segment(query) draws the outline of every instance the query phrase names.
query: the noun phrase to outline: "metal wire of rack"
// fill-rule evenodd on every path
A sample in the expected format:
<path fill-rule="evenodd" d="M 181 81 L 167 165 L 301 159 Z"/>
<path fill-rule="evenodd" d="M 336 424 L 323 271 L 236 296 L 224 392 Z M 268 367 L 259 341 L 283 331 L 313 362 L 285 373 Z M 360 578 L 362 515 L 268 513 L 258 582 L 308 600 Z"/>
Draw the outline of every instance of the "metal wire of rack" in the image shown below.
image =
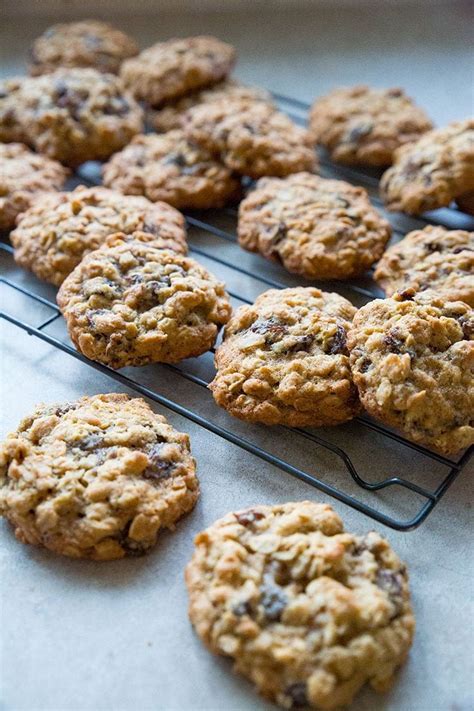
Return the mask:
<path fill-rule="evenodd" d="M 0 282 L 38 304 L 48 307 L 53 313 L 36 326 L 2 309 L 0 318 L 31 335 L 86 364 L 135 392 L 140 394 L 220 437 L 383 524 L 396 530 L 409 531 L 419 526 L 437 505 L 474 453 L 474 446 L 464 452 L 457 460 L 445 457 L 410 441 L 399 434 L 365 416 L 355 418 L 358 425 L 396 442 L 400 447 L 413 450 L 419 455 L 437 464 L 446 473 L 433 490 L 400 476 L 391 476 L 372 482 L 363 477 L 346 450 L 320 433 L 299 428 L 280 428 L 302 438 L 315 447 L 327 450 L 337 457 L 355 484 L 372 495 L 370 504 L 274 454 L 251 440 L 146 386 L 125 374 L 87 359 L 68 343 L 45 331 L 62 316 L 55 303 L 10 278 L 0 277 Z M 283 270 L 281 278 L 271 275 L 260 273 L 259 256 L 253 255 L 255 262 L 253 270 L 237 263 L 224 252 L 206 249 L 192 241 L 189 252 L 231 270 L 236 274 L 256 281 L 262 289 L 287 287 Z M 210 235 L 233 248 L 236 244 L 235 231 L 220 225 L 235 224 L 236 211 L 232 208 L 203 215 L 185 215 L 189 228 Z M 377 492 L 398 487 L 421 499 L 416 514 L 405 519 L 383 513 L 377 505 Z M 340 177 L 368 188 L 374 203 L 380 206 L 380 202 L 374 192 L 378 184 L 377 175 L 369 171 L 364 172 L 333 165 L 323 158 L 321 162 L 323 174 Z M 379 296 L 373 284 L 355 283 L 325 283 L 323 288 L 337 290 L 346 289 L 359 299 L 369 300 Z M 275 94 L 275 98 L 280 105 L 295 120 L 303 124 L 309 106 L 303 102 Z M 184 365 L 178 366 L 166 365 L 174 373 L 201 388 L 207 388 L 208 380 L 197 375 Z M 455 210 L 444 210 L 441 215 L 443 224 L 461 227 L 472 226 L 468 217 Z M 402 225 L 392 224 L 396 233 L 402 234 L 410 229 L 430 223 L 440 224 L 439 216 L 415 221 L 402 219 Z M 100 179 L 87 171 L 79 176 L 82 183 L 97 184 Z M 229 295 L 239 303 L 251 303 L 245 296 L 229 289 Z M 0 248 L 4 254 L 12 254 L 14 249 L 6 242 L 0 242 Z"/>

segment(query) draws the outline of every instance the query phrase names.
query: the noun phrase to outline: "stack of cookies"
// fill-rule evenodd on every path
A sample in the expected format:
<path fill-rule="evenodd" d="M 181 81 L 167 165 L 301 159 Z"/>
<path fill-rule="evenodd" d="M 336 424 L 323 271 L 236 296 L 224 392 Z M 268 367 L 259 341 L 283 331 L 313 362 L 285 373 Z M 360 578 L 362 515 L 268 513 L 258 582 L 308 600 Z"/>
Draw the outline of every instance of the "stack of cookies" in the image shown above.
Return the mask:
<path fill-rule="evenodd" d="M 341 88 L 314 102 L 307 130 L 276 109 L 269 92 L 240 84 L 230 76 L 237 56 L 232 46 L 210 36 L 162 41 L 140 53 L 132 38 L 104 22 L 86 21 L 52 26 L 33 44 L 29 76 L 4 81 L 0 86 L 0 229 L 9 231 L 17 264 L 58 288 L 57 300 L 75 347 L 86 357 L 114 369 L 176 362 L 212 351 L 223 326 L 223 338 L 215 353 L 216 374 L 209 386 L 218 405 L 248 423 L 297 427 L 330 427 L 350 421 L 364 410 L 417 443 L 450 455 L 474 444 L 474 233 L 431 226 L 415 231 L 387 249 L 392 229 L 362 187 L 319 176 L 315 144 L 337 163 L 385 170 L 380 191 L 387 209 L 417 214 L 456 202 L 467 213 L 474 207 L 474 121 L 466 120 L 435 130 L 427 116 L 401 89 Z M 352 536 L 329 506 L 303 502 L 251 508 L 226 515 L 196 537 L 196 550 L 186 572 L 192 623 L 210 650 L 233 658 L 236 670 L 250 679 L 264 696 L 287 708 L 331 709 L 347 703 L 365 683 L 384 691 L 409 652 L 414 630 L 406 568 L 380 535 Z M 72 557 L 105 560 L 143 554 L 153 547 L 162 528 L 170 528 L 195 505 L 200 491 L 188 436 L 177 431 L 142 400 L 115 393 L 81 398 L 74 402 L 38 406 L 0 448 L 0 511 L 13 525 L 18 539 Z M 264 292 L 253 303 L 232 311 L 224 284 L 188 255 L 184 210 L 221 208 L 238 202 L 238 244 L 247 251 L 257 252 L 302 279 L 332 284 L 365 275 L 376 264 L 373 278 L 386 295 L 358 309 L 340 294 L 308 284 Z M 103 161 L 103 186 L 64 189 L 70 171 L 88 160 Z"/>

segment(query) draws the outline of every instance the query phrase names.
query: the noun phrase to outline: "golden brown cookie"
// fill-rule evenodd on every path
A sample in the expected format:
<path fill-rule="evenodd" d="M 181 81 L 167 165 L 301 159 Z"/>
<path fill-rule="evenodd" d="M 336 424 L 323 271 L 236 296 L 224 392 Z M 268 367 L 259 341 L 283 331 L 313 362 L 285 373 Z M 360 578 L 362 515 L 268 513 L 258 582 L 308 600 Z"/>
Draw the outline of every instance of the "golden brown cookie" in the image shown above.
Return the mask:
<path fill-rule="evenodd" d="M 105 73 L 117 73 L 123 60 L 135 56 L 138 52 L 138 47 L 133 39 L 110 24 L 97 20 L 84 20 L 84 21 L 56 24 L 50 27 L 39 37 L 35 41 L 30 51 L 30 65 L 29 70 L 31 75 L 39 75 L 52 72 L 59 68 L 89 67 Z"/>
<path fill-rule="evenodd" d="M 422 109 L 416 106 L 403 90 L 398 88 L 376 89 L 360 84 L 360 86 L 339 88 L 316 100 L 313 104 L 310 115 L 310 129 L 316 142 L 326 148 L 333 161 L 351 165 L 387 166 L 392 163 L 395 150 L 402 145 L 415 141 L 424 133 L 432 128 L 432 123 Z"/>
<path fill-rule="evenodd" d="M 210 36 L 197 36 L 187 38 L 171 39 L 165 42 L 160 42 L 144 50 L 136 57 L 125 61 L 122 65 L 120 74 L 127 86 L 138 99 L 145 101 L 152 106 L 159 106 L 162 102 L 175 99 L 201 88 L 215 84 L 225 78 L 231 72 L 236 56 L 235 49 L 230 45 Z"/>
<path fill-rule="evenodd" d="M 60 554 L 76 558 L 107 560 L 143 554 L 155 545 L 160 529 L 173 529 L 176 521 L 193 508 L 199 494 L 194 461 L 191 455 L 188 435 L 176 431 L 162 416 L 155 413 L 144 400 L 121 394 L 104 394 L 83 397 L 76 401 L 52 405 L 39 405 L 0 446 L 0 514 L 6 517 L 14 527 L 16 536 L 21 542 L 42 546 Z"/>
<path fill-rule="evenodd" d="M 143 112 L 131 95 L 127 94 L 120 79 L 113 75 L 100 73 L 93 69 L 59 69 L 51 74 L 35 77 L 17 79 L 0 82 L 0 141 L 20 141 L 40 152 L 67 165 L 76 166 L 88 160 L 104 160 L 128 143 L 134 135 L 140 132 L 143 126 Z"/>
<path fill-rule="evenodd" d="M 397 668 L 405 661 L 413 639 L 415 621 L 410 601 L 407 570 L 387 541 L 374 531 L 362 536 L 345 532 L 342 521 L 329 505 L 303 501 L 272 506 L 257 506 L 226 515 L 196 536 L 194 554 L 186 569 L 186 579 L 189 595 L 189 616 L 199 637 L 212 652 L 232 659 L 235 672 L 247 677 L 264 697 L 286 708 L 338 709 L 350 703 L 357 692 L 367 683 L 378 692 L 389 690 Z"/>
<path fill-rule="evenodd" d="M 450 230 L 437 226 L 428 226 L 421 230 L 417 230 L 410 233 L 402 240 L 389 248 L 385 253 L 376 268 L 374 278 L 389 297 L 395 292 L 401 292 L 411 289 L 415 291 L 432 291 L 451 301 L 461 300 L 474 307 L 474 233 L 461 230 Z"/>
<path fill-rule="evenodd" d="M 89 358 L 115 368 L 143 365 L 156 362 L 172 363 L 202 354 L 214 345 L 219 329 L 230 317 L 231 309 L 223 284 L 194 260 L 171 251 L 154 247 L 152 243 L 140 239 L 128 240 L 119 234 L 108 239 L 104 247 L 87 255 L 62 284 L 57 297 L 58 304 L 66 320 L 70 336 L 79 351 Z"/>
<path fill-rule="evenodd" d="M 385 423 L 400 430 L 411 440 L 446 453 L 454 453 L 474 443 L 474 309 L 462 301 L 449 301 L 441 295 L 418 293 L 408 290 L 388 299 L 371 301 L 357 312 L 347 340 L 353 375 L 363 405 L 370 414 Z"/>
<path fill-rule="evenodd" d="M 313 171 L 317 169 L 317 161 L 310 136 L 307 130 L 297 125 L 286 115 L 275 110 L 272 105 L 261 101 L 234 98 L 213 100 L 190 109 L 186 114 L 184 127 L 191 140 L 217 156 L 231 169 L 240 174 L 256 178 L 267 175 L 283 176 L 300 171 Z"/>
<path fill-rule="evenodd" d="M 384 173 L 380 185 L 380 193 L 388 209 L 393 211 L 398 210 L 415 215 L 449 205 L 451 201 L 468 192 L 474 190 L 474 118 L 464 121 L 452 123 L 441 129 L 436 129 L 425 134 L 416 142 L 396 150 L 393 166 Z"/>
<path fill-rule="evenodd" d="M 11 234 L 10 238 L 15 249 L 14 256 L 17 263 L 35 273 L 39 278 L 59 286 L 86 254 L 100 247 L 110 235 L 120 232 L 129 235 L 139 232 L 147 233 L 155 246 L 170 249 L 183 254 L 187 253 L 187 247 L 184 217 L 170 205 L 162 202 L 152 203 L 143 197 L 127 196 L 103 187 L 88 187 L 80 186 L 73 191 L 45 195 L 20 217 L 16 228 Z"/>
<path fill-rule="evenodd" d="M 14 227 L 17 216 L 28 208 L 37 196 L 44 191 L 60 190 L 63 186 L 69 172 L 61 164 L 46 157 L 33 153 L 25 145 L 16 143 L 0 144 L 0 230 L 7 230 Z"/>
<path fill-rule="evenodd" d="M 150 134 L 137 136 L 120 152 L 114 155 L 103 168 L 103 178 L 106 185 L 129 195 L 143 195 L 153 201 L 162 200 L 181 209 L 198 209 L 217 208 L 236 201 L 241 193 L 240 179 L 228 168 L 215 158 L 206 150 L 189 141 L 181 130 L 174 130 L 161 135 Z"/>
<path fill-rule="evenodd" d="M 234 314 L 226 327 L 223 342 L 217 349 L 215 358 L 217 373 L 210 386 L 216 403 L 240 419 L 269 425 L 282 424 L 298 427 L 335 425 L 351 419 L 360 408 L 356 389 L 352 381 L 346 344 L 346 335 L 357 308 L 338 294 L 322 292 L 314 288 L 297 287 L 279 290 L 270 290 L 259 296 L 253 305 L 240 307 Z"/>
<path fill-rule="evenodd" d="M 291 272 L 313 279 L 345 279 L 359 275 L 369 268 L 382 254 L 391 232 L 389 223 L 372 207 L 367 193 L 364 189 L 339 180 L 329 180 L 307 173 L 298 173 L 282 179 L 274 178 L 263 178 L 242 202 L 239 209 L 238 236 L 240 245 L 247 250 L 260 253 L 269 259 L 280 262 Z"/>
<path fill-rule="evenodd" d="M 269 104 L 273 104 L 271 94 L 265 90 L 258 87 L 248 86 L 231 79 L 227 79 L 213 86 L 187 94 L 174 101 L 168 102 L 158 109 L 149 109 L 146 114 L 148 124 L 158 133 L 162 133 L 183 127 L 186 112 L 195 106 L 219 99 L 227 100 L 232 99 L 256 101 L 262 101 Z"/>

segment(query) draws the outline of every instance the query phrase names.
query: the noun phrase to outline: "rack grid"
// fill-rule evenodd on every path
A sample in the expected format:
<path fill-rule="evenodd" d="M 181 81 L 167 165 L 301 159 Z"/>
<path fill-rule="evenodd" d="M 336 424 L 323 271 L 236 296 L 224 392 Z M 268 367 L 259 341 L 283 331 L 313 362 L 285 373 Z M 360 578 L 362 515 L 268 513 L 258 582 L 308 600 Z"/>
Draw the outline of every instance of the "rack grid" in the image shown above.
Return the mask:
<path fill-rule="evenodd" d="M 125 374 L 87 359 L 68 343 L 47 332 L 47 328 L 61 317 L 57 304 L 8 277 L 0 277 L 0 282 L 37 303 L 52 309 L 52 313 L 36 327 L 2 308 L 0 318 L 104 374 L 119 383 L 267 462 L 379 522 L 396 530 L 409 531 L 419 526 L 437 505 L 473 455 L 474 446 L 467 450 L 457 459 L 448 458 L 412 442 L 390 429 L 366 416 L 355 417 L 355 422 L 360 426 L 396 442 L 400 447 L 417 452 L 421 457 L 437 464 L 445 473 L 433 490 L 400 476 L 389 476 L 373 483 L 364 478 L 342 445 L 333 442 L 318 431 L 284 427 L 277 428 L 301 437 L 315 449 L 324 448 L 337 457 L 355 484 L 371 496 L 369 503 L 276 455 L 251 440 L 146 386 Z M 248 268 L 215 250 L 203 248 L 199 241 L 190 239 L 190 253 L 210 261 L 218 268 L 230 269 L 233 274 L 256 282 L 261 290 L 287 287 L 288 276 L 281 267 L 263 270 L 261 258 L 256 255 L 249 257 L 251 267 Z M 236 210 L 230 208 L 201 214 L 185 214 L 191 235 L 193 230 L 210 235 L 232 249 L 238 249 L 235 234 Z M 444 224 L 450 227 L 471 228 L 473 221 L 467 216 L 454 209 L 446 209 L 417 220 L 402 216 L 390 217 L 395 236 L 428 224 Z M 323 156 L 321 160 L 321 173 L 330 177 L 342 178 L 367 188 L 375 205 L 380 208 L 381 204 L 377 196 L 378 176 L 377 171 L 361 171 L 333 165 Z M 420 499 L 416 514 L 406 518 L 385 514 L 378 505 L 377 493 L 389 488 L 395 492 L 398 488 L 410 492 L 410 496 Z M 365 301 L 381 296 L 373 282 L 361 280 L 357 282 L 323 282 L 322 289 L 351 292 L 354 298 Z M 274 93 L 275 100 L 296 122 L 305 123 L 309 104 Z M 206 389 L 209 381 L 192 372 L 184 363 L 179 366 L 167 365 L 166 368 L 200 388 Z M 78 175 L 80 182 L 92 185 L 100 183 L 100 178 L 95 168 L 88 166 Z M 251 303 L 249 299 L 229 288 L 228 294 L 238 303 Z M 8 242 L 1 241 L 0 248 L 4 255 L 11 255 L 14 251 Z M 276 278 L 275 272 L 282 275 Z"/>

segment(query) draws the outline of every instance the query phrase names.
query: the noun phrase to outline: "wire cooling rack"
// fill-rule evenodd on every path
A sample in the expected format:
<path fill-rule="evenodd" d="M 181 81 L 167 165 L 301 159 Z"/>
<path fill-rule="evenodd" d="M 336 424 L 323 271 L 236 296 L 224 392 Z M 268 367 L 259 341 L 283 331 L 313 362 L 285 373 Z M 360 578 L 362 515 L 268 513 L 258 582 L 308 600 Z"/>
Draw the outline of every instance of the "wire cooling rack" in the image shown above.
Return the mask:
<path fill-rule="evenodd" d="M 448 458 L 409 441 L 399 434 L 365 416 L 358 416 L 352 424 L 363 437 L 369 432 L 374 437 L 374 446 L 391 452 L 395 446 L 401 455 L 401 468 L 407 470 L 407 453 L 411 476 L 390 475 L 374 481 L 369 455 L 362 464 L 356 464 L 347 450 L 347 441 L 351 436 L 343 425 L 328 431 L 281 427 L 268 430 L 278 438 L 278 430 L 290 433 L 291 439 L 301 438 L 307 458 L 321 467 L 321 454 L 325 451 L 336 457 L 345 475 L 344 486 L 333 485 L 322 472 L 319 476 L 291 462 L 291 456 L 279 456 L 255 440 L 254 434 L 259 428 L 246 427 L 245 435 L 240 434 L 243 425 L 225 414 L 225 426 L 170 398 L 130 376 L 89 360 L 73 348 L 67 338 L 58 337 L 50 330 L 62 317 L 55 303 L 39 293 L 38 282 L 32 277 L 27 286 L 15 276 L 0 276 L 0 283 L 32 302 L 47 308 L 51 313 L 38 326 L 18 316 L 7 305 L 0 312 L 0 318 L 140 394 L 276 467 L 385 525 L 397 530 L 408 531 L 419 526 L 439 502 L 470 459 L 474 451 L 473 446 L 456 459 Z M 190 252 L 229 284 L 228 292 L 236 305 L 253 301 L 256 295 L 269 288 L 283 288 L 299 283 L 278 265 L 268 263 L 259 256 L 245 253 L 238 247 L 235 234 L 237 211 L 232 208 L 198 214 L 187 214 Z M 430 224 L 442 224 L 448 227 L 473 229 L 474 220 L 455 209 L 443 209 L 417 220 L 401 215 L 388 215 L 396 240 L 410 230 Z M 383 207 L 378 197 L 378 172 L 373 170 L 361 171 L 331 164 L 323 155 L 321 162 L 321 175 L 342 178 L 367 189 L 374 204 L 383 211 Z M 326 282 L 316 285 L 326 290 L 338 291 L 358 305 L 381 295 L 373 281 L 369 277 L 351 282 Z M 175 366 L 164 366 L 179 378 L 183 378 L 199 388 L 206 389 L 212 372 L 205 378 L 193 364 L 194 359 Z M 303 102 L 275 94 L 279 107 L 299 123 L 305 124 L 309 106 Z M 75 183 L 97 184 L 101 181 L 97 165 L 86 164 L 75 179 Z M 0 243 L 7 268 L 12 262 L 12 248 L 6 240 Z M 427 463 L 438 471 L 428 486 L 424 475 Z M 390 492 L 390 512 L 384 510 L 383 491 Z"/>

